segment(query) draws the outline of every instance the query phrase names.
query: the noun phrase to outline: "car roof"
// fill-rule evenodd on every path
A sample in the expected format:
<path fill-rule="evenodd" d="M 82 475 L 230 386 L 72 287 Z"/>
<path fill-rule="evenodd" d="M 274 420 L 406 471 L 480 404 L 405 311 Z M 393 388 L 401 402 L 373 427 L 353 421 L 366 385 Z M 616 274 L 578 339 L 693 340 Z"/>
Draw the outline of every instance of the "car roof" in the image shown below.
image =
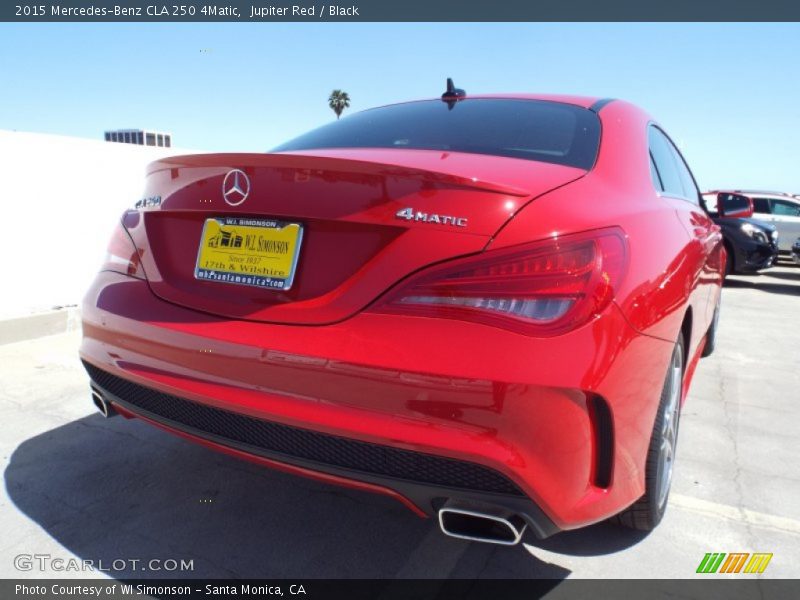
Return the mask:
<path fill-rule="evenodd" d="M 755 196 L 779 199 L 787 199 L 796 201 L 800 200 L 797 195 L 783 192 L 752 190 L 730 189 L 724 189 L 720 190 L 710 190 L 706 192 L 702 192 L 703 195 L 706 195 L 722 193 L 729 193 L 750 196 Z"/>
<path fill-rule="evenodd" d="M 571 104 L 585 108 L 589 108 L 605 99 L 600 97 L 593 97 L 574 95 L 544 94 L 522 93 L 507 93 L 505 94 L 479 94 L 473 95 L 467 94 L 466 98 L 518 99 L 546 101 L 553 102 Z"/>
<path fill-rule="evenodd" d="M 750 195 L 756 195 L 764 197 L 780 198 L 797 199 L 794 195 L 784 192 L 769 191 L 759 190 L 740 190 L 739 193 Z"/>

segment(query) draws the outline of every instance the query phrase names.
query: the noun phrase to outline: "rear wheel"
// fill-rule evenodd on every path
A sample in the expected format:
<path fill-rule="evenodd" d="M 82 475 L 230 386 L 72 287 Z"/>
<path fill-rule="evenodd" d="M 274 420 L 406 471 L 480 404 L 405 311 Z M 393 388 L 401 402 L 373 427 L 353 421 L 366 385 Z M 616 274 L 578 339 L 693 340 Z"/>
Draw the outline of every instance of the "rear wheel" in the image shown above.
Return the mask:
<path fill-rule="evenodd" d="M 672 478 L 678 431 L 683 380 L 684 358 L 684 342 L 681 334 L 673 351 L 662 392 L 648 451 L 645 478 L 645 494 L 631 506 L 615 518 L 623 526 L 649 532 L 659 524 L 665 514 Z"/>

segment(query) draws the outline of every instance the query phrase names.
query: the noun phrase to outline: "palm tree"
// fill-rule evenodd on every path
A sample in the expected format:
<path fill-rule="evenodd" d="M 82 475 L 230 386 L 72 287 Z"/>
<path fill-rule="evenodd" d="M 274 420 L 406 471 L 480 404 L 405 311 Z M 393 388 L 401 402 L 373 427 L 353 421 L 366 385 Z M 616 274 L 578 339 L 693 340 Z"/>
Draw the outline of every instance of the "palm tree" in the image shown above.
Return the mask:
<path fill-rule="evenodd" d="M 329 106 L 335 113 L 338 119 L 339 119 L 343 111 L 350 106 L 350 99 L 348 93 L 337 89 L 331 92 L 328 101 Z"/>

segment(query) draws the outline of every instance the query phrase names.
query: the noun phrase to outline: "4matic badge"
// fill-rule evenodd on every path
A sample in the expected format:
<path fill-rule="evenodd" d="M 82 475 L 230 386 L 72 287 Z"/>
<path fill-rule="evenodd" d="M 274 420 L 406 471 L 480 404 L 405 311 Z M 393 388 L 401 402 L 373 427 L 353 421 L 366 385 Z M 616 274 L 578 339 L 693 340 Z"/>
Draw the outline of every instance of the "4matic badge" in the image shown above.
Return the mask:
<path fill-rule="evenodd" d="M 410 207 L 400 210 L 396 214 L 396 218 L 408 221 L 431 223 L 461 227 L 467 227 L 467 218 L 447 215 L 443 215 L 416 211 L 413 208 Z"/>

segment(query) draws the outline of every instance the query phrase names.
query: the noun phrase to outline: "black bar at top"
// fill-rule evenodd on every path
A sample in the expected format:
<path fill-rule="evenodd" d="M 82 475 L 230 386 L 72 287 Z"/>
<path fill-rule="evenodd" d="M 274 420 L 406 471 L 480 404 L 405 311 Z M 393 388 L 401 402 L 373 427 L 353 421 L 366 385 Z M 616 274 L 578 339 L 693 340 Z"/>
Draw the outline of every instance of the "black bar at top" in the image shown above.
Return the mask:
<path fill-rule="evenodd" d="M 68 0 L 51 2 L 14 0 L 0 3 L 0 22 L 189 22 L 215 21 L 220 22 L 552 22 L 558 21 L 575 22 L 679 22 L 800 21 L 800 2 L 793 0 L 673 0 L 666 2 L 649 2 L 642 0 L 444 0 L 353 0 L 340 2 L 297 0 L 282 1 L 224 0 L 217 2 L 202 0 L 171 0 L 162 4 L 151 0 Z M 447 40 L 448 44 L 470 44 L 471 40 Z"/>

